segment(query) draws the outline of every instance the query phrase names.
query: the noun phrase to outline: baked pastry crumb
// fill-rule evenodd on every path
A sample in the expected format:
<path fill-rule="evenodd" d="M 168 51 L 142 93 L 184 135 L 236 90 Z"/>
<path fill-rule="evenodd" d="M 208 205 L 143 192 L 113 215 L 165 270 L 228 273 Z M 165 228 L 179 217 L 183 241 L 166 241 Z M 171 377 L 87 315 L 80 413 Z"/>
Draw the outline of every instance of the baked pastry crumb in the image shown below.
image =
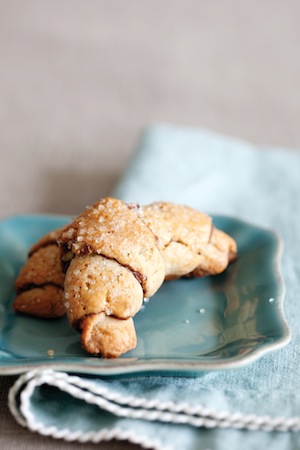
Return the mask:
<path fill-rule="evenodd" d="M 16 312 L 42 318 L 55 318 L 63 316 L 66 313 L 63 305 L 64 287 L 64 275 L 61 268 L 60 253 L 56 240 L 61 230 L 52 231 L 44 236 L 35 244 L 29 249 L 28 258 L 21 270 L 15 282 L 14 288 L 16 293 L 16 297 L 13 303 L 13 307 Z"/>
<path fill-rule="evenodd" d="M 159 288 L 164 280 L 170 280 L 182 277 L 202 277 L 222 273 L 237 256 L 237 246 L 235 240 L 224 232 L 214 227 L 211 217 L 188 206 L 164 202 L 156 202 L 149 205 L 126 204 L 120 200 L 107 197 L 89 207 L 64 228 L 50 232 L 33 245 L 29 251 L 28 258 L 15 282 L 16 297 L 12 307 L 18 312 L 42 318 L 58 318 L 66 313 L 71 326 L 81 334 L 81 345 L 88 353 L 106 358 L 115 358 L 135 348 L 137 340 L 133 317 Z M 49 357 L 54 356 L 54 351 L 50 348 L 47 353 Z M 204 308 L 199 308 L 199 314 L 205 314 Z"/>

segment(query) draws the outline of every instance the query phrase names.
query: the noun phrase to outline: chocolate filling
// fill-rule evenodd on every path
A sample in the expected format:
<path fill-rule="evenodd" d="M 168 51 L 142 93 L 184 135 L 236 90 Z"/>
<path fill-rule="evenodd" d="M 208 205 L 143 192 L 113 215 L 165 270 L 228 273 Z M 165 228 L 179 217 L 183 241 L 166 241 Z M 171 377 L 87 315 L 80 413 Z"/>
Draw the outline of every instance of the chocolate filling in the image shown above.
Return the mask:
<path fill-rule="evenodd" d="M 16 294 L 19 295 L 24 292 L 34 289 L 42 289 L 47 286 L 52 286 L 57 288 L 61 290 L 63 290 L 63 286 L 57 284 L 52 282 L 47 282 L 45 283 L 39 284 L 29 283 L 25 285 L 24 285 L 16 291 Z"/>

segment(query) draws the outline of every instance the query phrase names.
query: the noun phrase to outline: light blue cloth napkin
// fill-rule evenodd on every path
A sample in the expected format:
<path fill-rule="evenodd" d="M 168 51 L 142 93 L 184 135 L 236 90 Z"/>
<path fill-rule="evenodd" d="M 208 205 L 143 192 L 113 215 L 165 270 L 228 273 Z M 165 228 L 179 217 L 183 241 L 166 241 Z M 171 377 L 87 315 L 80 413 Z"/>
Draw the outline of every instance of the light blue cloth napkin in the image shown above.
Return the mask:
<path fill-rule="evenodd" d="M 201 130 L 160 125 L 150 128 L 144 133 L 126 173 L 112 195 L 129 202 L 148 203 L 157 200 L 164 200 L 187 204 L 205 212 L 235 216 L 257 225 L 277 231 L 284 241 L 284 252 L 281 265 L 286 287 L 285 312 L 293 335 L 290 345 L 278 351 L 272 352 L 246 367 L 235 370 L 204 372 L 197 378 L 165 377 L 132 377 L 121 380 L 108 379 L 90 380 L 100 388 L 119 395 L 134 395 L 138 398 L 156 399 L 178 403 L 184 402 L 222 412 L 291 417 L 300 415 L 300 239 L 299 233 L 300 213 L 300 152 L 281 149 L 261 149 L 244 142 Z M 300 449 L 300 432 L 277 432 L 242 430 L 222 427 L 224 423 L 211 428 L 117 416 L 109 406 L 110 413 L 94 405 L 81 401 L 70 393 L 62 393 L 57 387 L 45 387 L 34 389 L 30 401 L 25 399 L 28 409 L 49 429 L 61 430 L 61 438 L 66 428 L 75 433 L 77 429 L 86 434 L 81 440 L 88 440 L 89 433 L 120 429 L 120 435 L 112 431 L 110 436 L 142 443 L 151 442 L 151 448 L 182 450 L 264 449 L 291 450 Z"/>

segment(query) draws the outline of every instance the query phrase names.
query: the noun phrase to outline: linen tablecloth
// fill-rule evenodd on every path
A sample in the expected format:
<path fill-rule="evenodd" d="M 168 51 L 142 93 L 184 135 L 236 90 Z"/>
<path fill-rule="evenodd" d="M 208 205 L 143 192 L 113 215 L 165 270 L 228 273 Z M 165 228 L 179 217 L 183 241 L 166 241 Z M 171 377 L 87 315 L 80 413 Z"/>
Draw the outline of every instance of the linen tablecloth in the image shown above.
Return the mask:
<path fill-rule="evenodd" d="M 300 213 L 299 152 L 272 148 L 258 149 L 245 142 L 203 130 L 162 125 L 156 125 L 147 129 L 141 138 L 128 169 L 112 194 L 128 202 L 148 203 L 157 200 L 164 200 L 187 204 L 208 213 L 235 216 L 258 226 L 275 230 L 281 237 L 285 245 L 281 266 L 286 287 L 285 312 L 292 334 L 292 340 L 286 348 L 267 354 L 255 362 L 238 369 L 202 372 L 196 377 L 133 376 L 123 379 L 77 377 L 63 373 L 47 371 L 27 374 L 17 382 L 10 395 L 11 410 L 19 422 L 33 430 L 56 437 L 85 442 L 111 438 L 126 439 L 154 449 L 192 450 L 251 449 L 261 448 L 294 450 L 300 447 L 299 421 L 300 413 L 299 315 L 300 285 L 299 229 Z"/>

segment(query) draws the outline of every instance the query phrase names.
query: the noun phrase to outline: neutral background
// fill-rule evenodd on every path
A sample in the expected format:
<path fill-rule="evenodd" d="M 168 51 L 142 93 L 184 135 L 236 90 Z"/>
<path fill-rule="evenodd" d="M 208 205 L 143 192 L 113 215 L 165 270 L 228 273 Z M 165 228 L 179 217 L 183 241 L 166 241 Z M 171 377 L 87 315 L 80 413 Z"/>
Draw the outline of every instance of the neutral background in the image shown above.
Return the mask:
<path fill-rule="evenodd" d="M 0 1 L 0 217 L 27 212 L 78 213 L 86 206 L 109 192 L 126 168 L 138 137 L 144 127 L 156 121 L 207 128 L 251 141 L 258 145 L 300 148 L 299 114 L 300 110 L 300 4 L 298 0 L 223 1 L 199 0 L 131 0 L 123 1 L 29 0 Z M 0 382 L 0 448 L 76 450 L 88 446 L 58 442 L 29 433 L 17 426 L 7 410 L 7 386 L 12 384 L 13 378 L 2 378 Z M 134 448 L 117 442 L 100 446 L 105 449 Z"/>

